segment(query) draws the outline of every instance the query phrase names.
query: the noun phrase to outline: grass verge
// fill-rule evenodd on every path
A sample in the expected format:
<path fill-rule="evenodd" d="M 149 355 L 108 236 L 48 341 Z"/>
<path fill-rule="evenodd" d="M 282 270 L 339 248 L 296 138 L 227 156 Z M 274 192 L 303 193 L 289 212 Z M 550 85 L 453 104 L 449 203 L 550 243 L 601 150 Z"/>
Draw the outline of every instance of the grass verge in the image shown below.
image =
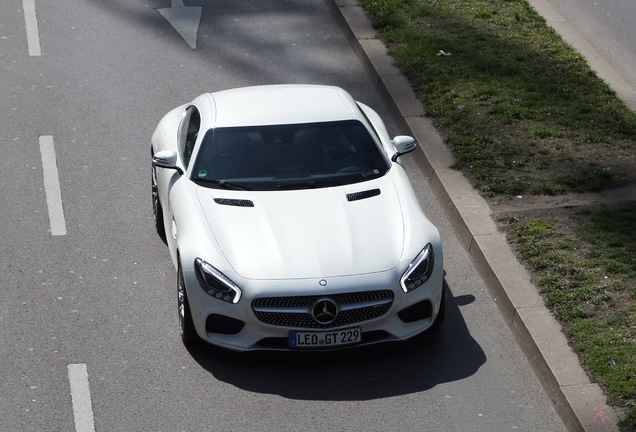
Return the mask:
<path fill-rule="evenodd" d="M 589 375 L 604 388 L 613 405 L 626 409 L 627 415 L 623 425 L 624 430 L 635 430 L 636 421 L 636 202 L 608 206 L 577 208 L 553 209 L 538 217 L 534 215 L 525 217 L 510 216 L 502 217 L 499 221 L 507 232 L 520 257 L 532 270 L 537 285 L 556 318 L 563 324 L 564 331 L 577 351 Z"/>
<path fill-rule="evenodd" d="M 632 179 L 636 117 L 589 68 L 585 60 L 564 42 L 524 0 L 362 0 L 361 4 L 374 16 L 374 24 L 398 66 L 411 83 L 416 94 L 424 104 L 428 114 L 436 120 L 456 158 L 455 168 L 464 170 L 484 196 L 534 194 L 554 195 L 570 192 L 598 191 L 623 184 Z"/>
<path fill-rule="evenodd" d="M 525 0 L 360 0 L 360 4 L 371 14 L 379 36 L 445 138 L 456 159 L 454 167 L 462 171 L 486 198 L 500 200 L 519 195 L 554 195 L 583 192 L 598 192 L 635 182 L 636 117 L 590 69 L 584 59 L 545 24 Z M 535 282 L 580 357 L 591 378 L 602 386 L 614 406 L 627 410 L 622 429 L 636 431 L 636 203 L 600 207 L 571 208 L 510 214 L 498 220 L 522 261 L 531 269 Z"/>

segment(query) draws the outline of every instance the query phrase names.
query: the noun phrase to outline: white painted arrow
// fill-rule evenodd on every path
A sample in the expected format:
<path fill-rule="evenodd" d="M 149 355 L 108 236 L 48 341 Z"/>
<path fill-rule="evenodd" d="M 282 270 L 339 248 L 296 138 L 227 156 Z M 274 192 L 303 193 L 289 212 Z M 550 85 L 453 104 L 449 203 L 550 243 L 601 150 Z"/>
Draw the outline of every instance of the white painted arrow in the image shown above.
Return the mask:
<path fill-rule="evenodd" d="M 171 0 L 171 7 L 167 8 L 160 8 L 156 10 L 167 20 L 191 47 L 192 49 L 196 49 L 197 38 L 198 30 L 202 13 L 202 6 L 185 6 L 182 0 Z"/>

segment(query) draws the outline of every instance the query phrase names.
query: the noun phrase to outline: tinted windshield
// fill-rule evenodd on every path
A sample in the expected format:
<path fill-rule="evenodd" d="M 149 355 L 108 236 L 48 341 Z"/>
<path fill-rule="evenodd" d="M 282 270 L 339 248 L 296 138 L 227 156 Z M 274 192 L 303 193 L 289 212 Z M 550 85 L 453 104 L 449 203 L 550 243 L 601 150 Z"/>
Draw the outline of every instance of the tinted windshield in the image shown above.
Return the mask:
<path fill-rule="evenodd" d="M 222 187 L 228 184 L 239 185 L 246 189 L 263 190 L 300 189 L 332 186 L 360 182 L 384 175 L 389 168 L 389 164 L 365 127 L 358 121 L 348 121 L 287 125 L 222 128 L 209 130 L 205 136 L 194 167 L 193 180 L 207 187 Z"/>

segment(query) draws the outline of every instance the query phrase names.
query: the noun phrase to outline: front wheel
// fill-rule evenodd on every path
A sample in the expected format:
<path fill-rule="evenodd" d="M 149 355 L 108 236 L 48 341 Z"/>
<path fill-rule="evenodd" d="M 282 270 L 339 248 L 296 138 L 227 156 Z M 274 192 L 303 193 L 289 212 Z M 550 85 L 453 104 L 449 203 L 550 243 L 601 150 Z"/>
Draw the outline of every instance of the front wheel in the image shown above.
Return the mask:
<path fill-rule="evenodd" d="M 194 326 L 190 309 L 187 296 L 183 274 L 180 263 L 179 262 L 178 269 L 177 294 L 178 299 L 178 313 L 181 339 L 186 346 L 190 346 L 196 343 L 199 339 Z"/>
<path fill-rule="evenodd" d="M 152 202 L 153 217 L 155 226 L 158 234 L 163 238 L 165 237 L 165 230 L 163 218 L 163 212 L 161 204 L 159 199 L 157 183 L 156 169 L 153 165 L 152 170 L 151 184 Z"/>

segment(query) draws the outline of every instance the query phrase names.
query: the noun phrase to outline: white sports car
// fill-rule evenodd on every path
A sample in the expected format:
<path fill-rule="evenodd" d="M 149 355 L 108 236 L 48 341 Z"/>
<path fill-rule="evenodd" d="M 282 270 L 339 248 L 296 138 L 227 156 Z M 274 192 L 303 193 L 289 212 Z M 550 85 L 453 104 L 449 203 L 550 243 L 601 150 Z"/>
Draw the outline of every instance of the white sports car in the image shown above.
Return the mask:
<path fill-rule="evenodd" d="M 167 243 L 176 272 L 179 321 L 182 339 L 186 344 L 201 340 L 236 351 L 331 349 L 405 340 L 442 323 L 444 314 L 443 265 L 440 236 L 435 226 L 424 216 L 398 157 L 417 148 L 414 139 L 405 135 L 390 139 L 378 114 L 337 87 L 310 85 L 274 85 L 250 87 L 207 93 L 169 112 L 160 122 L 152 137 L 152 197 L 156 228 Z"/>

